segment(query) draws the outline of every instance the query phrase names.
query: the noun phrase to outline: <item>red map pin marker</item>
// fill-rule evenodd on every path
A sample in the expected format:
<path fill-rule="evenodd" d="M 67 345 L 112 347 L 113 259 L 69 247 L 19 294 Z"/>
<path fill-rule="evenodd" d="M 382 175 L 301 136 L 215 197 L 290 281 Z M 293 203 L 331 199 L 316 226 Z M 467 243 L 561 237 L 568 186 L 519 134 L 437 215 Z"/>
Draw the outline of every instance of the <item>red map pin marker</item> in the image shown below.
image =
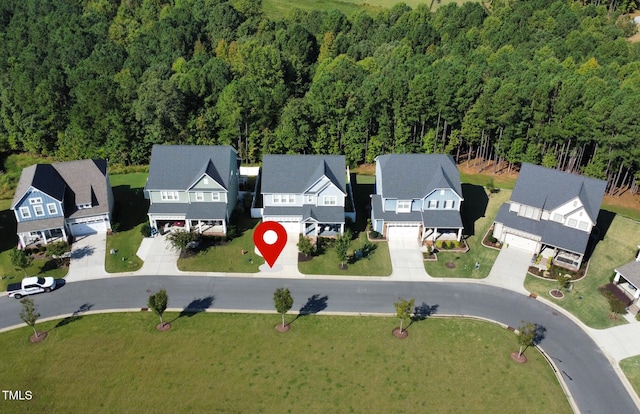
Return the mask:
<path fill-rule="evenodd" d="M 272 267 L 281 253 L 287 242 L 287 234 L 285 228 L 277 222 L 273 221 L 268 221 L 260 223 L 254 232 L 253 239 L 255 245 L 269 266 Z"/>

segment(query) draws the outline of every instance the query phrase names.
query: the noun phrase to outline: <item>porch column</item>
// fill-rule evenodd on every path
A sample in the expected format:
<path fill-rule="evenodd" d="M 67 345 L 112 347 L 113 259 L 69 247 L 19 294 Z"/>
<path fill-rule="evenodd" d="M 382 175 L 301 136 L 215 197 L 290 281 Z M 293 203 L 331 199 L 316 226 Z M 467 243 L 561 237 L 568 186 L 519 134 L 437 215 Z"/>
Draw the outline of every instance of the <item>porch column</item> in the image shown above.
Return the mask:
<path fill-rule="evenodd" d="M 459 228 L 457 237 L 457 241 L 460 242 L 462 234 L 462 228 Z"/>
<path fill-rule="evenodd" d="M 226 234 L 227 231 L 226 220 L 223 219 L 222 222 L 223 233 Z"/>
<path fill-rule="evenodd" d="M 21 245 L 21 249 L 23 249 L 27 246 L 26 245 L 24 237 L 24 233 L 20 233 L 19 236 L 20 243 Z"/>
<path fill-rule="evenodd" d="M 341 223 L 340 232 L 342 234 L 344 234 L 344 223 Z"/>
<path fill-rule="evenodd" d="M 636 290 L 634 293 L 634 302 L 636 302 L 640 296 L 640 290 Z"/>
<path fill-rule="evenodd" d="M 619 283 L 620 277 L 621 276 L 620 273 L 616 272 L 614 279 L 614 283 L 617 284 Z M 636 292 L 640 292 L 640 291 L 636 291 Z"/>
<path fill-rule="evenodd" d="M 432 238 L 435 246 L 436 237 L 437 231 L 438 233 L 438 229 L 439 228 L 435 227 L 433 229 L 433 236 Z"/>
<path fill-rule="evenodd" d="M 67 239 L 68 241 L 66 231 L 64 227 L 61 228 L 62 232 L 63 238 L 66 243 Z"/>
<path fill-rule="evenodd" d="M 314 226 L 314 236 L 317 237 L 319 236 L 319 223 L 315 223 Z M 305 227 L 305 234 L 306 232 L 306 225 Z"/>
<path fill-rule="evenodd" d="M 47 244 L 47 240 L 45 231 L 40 231 L 40 232 L 42 239 L 43 240 L 45 245 Z"/>

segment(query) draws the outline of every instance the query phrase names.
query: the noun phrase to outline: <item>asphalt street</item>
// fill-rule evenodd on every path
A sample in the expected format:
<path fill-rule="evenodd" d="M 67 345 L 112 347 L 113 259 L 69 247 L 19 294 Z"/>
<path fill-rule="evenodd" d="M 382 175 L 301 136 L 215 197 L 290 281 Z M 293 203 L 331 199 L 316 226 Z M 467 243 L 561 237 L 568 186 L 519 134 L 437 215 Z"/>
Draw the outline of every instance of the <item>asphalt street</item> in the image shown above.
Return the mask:
<path fill-rule="evenodd" d="M 544 335 L 539 344 L 553 360 L 564 378 L 581 413 L 638 413 L 637 408 L 607 359 L 592 339 L 568 318 L 535 299 L 508 290 L 480 284 L 462 283 L 398 282 L 248 278 L 187 277 L 181 276 L 137 276 L 68 283 L 52 293 L 32 296 L 43 318 L 67 314 L 82 308 L 94 311 L 114 309 L 139 309 L 145 307 L 149 294 L 163 287 L 168 291 L 170 308 L 201 308 L 245 311 L 249 310 L 274 312 L 273 291 L 278 287 L 289 287 L 295 300 L 292 311 L 306 310 L 312 313 L 394 313 L 393 304 L 399 297 L 415 298 L 417 307 L 423 305 L 435 314 L 476 316 L 493 320 L 517 328 L 524 319 L 543 327 Z M 22 323 L 18 316 L 22 307 L 18 300 L 2 297 L 0 301 L 0 329 Z M 514 350 L 518 347 L 514 338 Z"/>

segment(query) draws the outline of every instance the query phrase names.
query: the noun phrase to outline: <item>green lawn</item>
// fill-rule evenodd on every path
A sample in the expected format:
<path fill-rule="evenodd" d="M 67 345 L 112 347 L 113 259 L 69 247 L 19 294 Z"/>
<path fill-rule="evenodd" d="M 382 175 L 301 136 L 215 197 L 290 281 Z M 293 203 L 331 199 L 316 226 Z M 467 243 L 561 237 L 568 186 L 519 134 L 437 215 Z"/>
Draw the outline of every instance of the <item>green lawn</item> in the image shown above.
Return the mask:
<path fill-rule="evenodd" d="M 620 366 L 622 370 L 633 387 L 636 393 L 640 395 L 640 356 L 634 356 L 620 361 Z"/>
<path fill-rule="evenodd" d="M 409 326 L 410 337 L 403 340 L 395 339 L 390 332 L 398 323 L 396 318 L 305 316 L 292 321 L 292 331 L 281 335 L 272 328 L 280 319 L 279 315 L 202 313 L 176 319 L 178 314 L 165 314 L 165 320 L 173 320 L 171 331 L 156 332 L 157 318 L 151 312 L 82 316 L 77 320 L 53 321 L 36 325 L 39 329 L 49 331 L 46 340 L 38 345 L 29 344 L 30 328 L 26 327 L 0 334 L 2 382 L 4 389 L 32 391 L 33 401 L 2 402 L 2 413 L 43 412 L 85 413 L 96 412 L 196 412 L 254 413 L 265 412 L 323 413 L 346 412 L 457 412 L 480 413 L 494 412 L 571 413 L 570 407 L 550 367 L 535 349 L 527 349 L 528 364 L 516 364 L 508 354 L 518 348 L 513 333 L 492 324 L 470 320 L 431 318 Z M 289 314 L 287 322 L 296 318 Z"/>
<path fill-rule="evenodd" d="M 493 223 L 499 207 L 510 198 L 511 190 L 504 190 L 489 195 L 481 185 L 463 184 L 463 196 L 465 200 L 463 203 L 461 213 L 465 227 L 464 233 L 469 235 L 466 239 L 470 249 L 467 253 L 463 253 L 440 251 L 437 262 L 425 261 L 425 269 L 430 276 L 437 277 L 446 277 L 483 278 L 487 276 L 499 252 L 498 250 L 493 249 L 482 246 L 482 239 Z M 449 268 L 445 265 L 448 261 L 455 263 L 455 268 Z M 475 266 L 476 261 L 480 264 L 480 268 L 476 271 Z"/>
<path fill-rule="evenodd" d="M 253 239 L 253 231 L 260 220 L 246 217 L 242 217 L 238 226 L 238 228 L 241 234 L 230 242 L 223 244 L 204 248 L 191 257 L 178 259 L 178 269 L 185 271 L 218 272 L 253 273 L 259 272 L 259 266 L 264 264 L 264 259 L 255 253 Z M 248 253 L 242 254 L 243 250 Z"/>
<path fill-rule="evenodd" d="M 346 270 L 339 270 L 339 262 L 335 248 L 329 248 L 324 252 L 312 258 L 312 260 L 298 263 L 298 268 L 301 273 L 306 274 L 318 274 L 335 275 L 388 276 L 392 273 L 391 261 L 387 242 L 374 242 L 375 249 L 372 254 L 366 258 L 362 258 L 354 262 L 350 262 Z M 355 250 L 360 249 L 367 239 L 365 232 L 360 232 L 357 238 L 352 241 L 348 254 L 352 256 Z"/>
<path fill-rule="evenodd" d="M 548 294 L 549 290 L 555 288 L 555 281 L 547 281 L 528 275 L 525 281 L 525 288 L 554 302 L 566 309 L 590 327 L 600 329 L 626 323 L 623 318 L 614 321 L 609 318 L 609 305 L 605 298 L 597 292 L 598 287 L 609 282 L 614 273 L 614 268 L 633 260 L 637 251 L 638 239 L 629 235 L 640 235 L 640 223 L 623 217 L 613 215 L 602 210 L 598 220 L 598 227 L 607 229 L 603 240 L 598 243 L 592 256 L 586 277 L 573 284 L 573 289 L 565 293 L 565 298 L 561 300 L 554 299 Z"/>
<path fill-rule="evenodd" d="M 291 9 L 296 8 L 308 11 L 318 10 L 325 11 L 336 9 L 349 16 L 360 10 L 364 10 L 371 14 L 377 13 L 386 8 L 391 8 L 401 1 L 395 0 L 263 0 L 262 3 L 264 13 L 273 20 L 281 19 L 287 16 Z M 402 1 L 414 9 L 421 4 L 432 5 L 433 12 L 440 6 L 450 3 L 454 3 L 463 4 L 464 0 L 443 0 L 439 1 L 409 0 Z"/>
<path fill-rule="evenodd" d="M 144 197 L 143 190 L 148 174 L 144 172 L 129 173 L 110 176 L 115 201 L 114 212 L 114 219 L 117 229 L 107 237 L 107 244 L 105 264 L 106 271 L 111 273 L 135 271 L 141 268 L 143 261 L 135 255 L 143 238 L 140 230 L 143 225 L 148 222 L 147 214 L 149 203 Z M 115 250 L 118 254 L 110 255 L 111 248 Z"/>

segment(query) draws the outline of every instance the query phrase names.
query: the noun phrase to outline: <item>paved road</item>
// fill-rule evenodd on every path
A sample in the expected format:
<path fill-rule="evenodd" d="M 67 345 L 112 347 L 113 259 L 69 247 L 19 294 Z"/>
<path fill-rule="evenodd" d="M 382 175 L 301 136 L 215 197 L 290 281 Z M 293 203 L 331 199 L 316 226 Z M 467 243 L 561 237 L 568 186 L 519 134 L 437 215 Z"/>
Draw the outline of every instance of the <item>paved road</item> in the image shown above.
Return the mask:
<path fill-rule="evenodd" d="M 272 294 L 276 287 L 285 286 L 290 288 L 295 301 L 293 310 L 299 310 L 312 295 L 326 296 L 326 304 L 319 300 L 315 306 L 323 312 L 393 313 L 393 303 L 400 296 L 416 298 L 416 306 L 423 302 L 436 309 L 437 314 L 472 315 L 492 319 L 511 326 L 518 326 L 523 319 L 545 327 L 545 337 L 539 344 L 556 363 L 582 413 L 638 413 L 637 408 L 604 355 L 592 339 L 568 318 L 536 300 L 504 289 L 480 284 L 409 282 L 384 282 L 249 278 L 219 278 L 167 276 L 138 276 L 69 283 L 57 291 L 33 297 L 43 317 L 72 313 L 86 303 L 93 310 L 120 309 L 132 309 L 144 307 L 149 294 L 161 287 L 167 288 L 170 300 L 169 308 L 183 308 L 194 300 L 211 298 L 211 309 L 263 310 L 273 311 Z M 20 323 L 18 315 L 22 305 L 17 301 L 3 296 L 0 300 L 0 329 Z"/>

